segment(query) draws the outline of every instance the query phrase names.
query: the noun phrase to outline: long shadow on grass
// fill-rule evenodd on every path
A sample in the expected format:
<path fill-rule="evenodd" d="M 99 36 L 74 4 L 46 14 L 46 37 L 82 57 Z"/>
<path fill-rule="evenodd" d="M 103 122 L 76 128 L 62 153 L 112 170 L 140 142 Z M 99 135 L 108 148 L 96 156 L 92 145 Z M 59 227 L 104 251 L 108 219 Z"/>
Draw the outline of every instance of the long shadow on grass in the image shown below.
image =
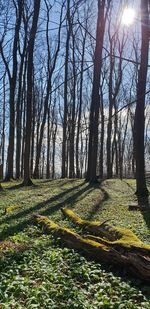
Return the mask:
<path fill-rule="evenodd" d="M 125 180 L 122 180 L 123 183 L 129 187 L 132 192 L 135 192 L 135 189 L 133 185 L 129 183 Z"/>
<path fill-rule="evenodd" d="M 10 187 L 6 188 L 6 190 L 11 191 L 20 189 L 24 189 L 30 191 L 31 190 L 38 189 L 41 184 L 37 184 L 39 183 L 35 184 L 33 183 L 31 186 L 27 187 L 24 186 L 23 183 L 20 183 L 16 184 Z"/>
<path fill-rule="evenodd" d="M 104 189 L 100 187 L 100 189 L 102 193 L 102 198 L 101 195 L 91 209 L 86 217 L 87 220 L 91 220 L 99 211 L 102 211 L 104 206 L 103 203 L 109 199 L 109 194 Z"/>
<path fill-rule="evenodd" d="M 74 190 L 78 189 L 84 185 L 84 182 L 83 184 L 70 188 L 58 194 L 53 196 L 49 199 L 39 203 L 35 205 L 30 207 L 30 208 L 25 209 L 16 214 L 12 214 L 7 217 L 6 217 L 0 222 L 3 223 L 8 222 L 14 219 L 20 219 L 20 218 L 25 216 L 29 214 L 37 211 L 37 212 L 44 208 L 46 205 L 52 203 L 57 202 L 57 200 L 61 199 L 66 195 L 70 193 Z M 57 204 L 56 203 L 53 207 L 57 206 Z M 49 205 L 50 209 L 52 209 L 51 205 L 50 207 Z M 77 192 L 78 193 L 82 192 L 81 191 Z"/>
<path fill-rule="evenodd" d="M 61 208 L 65 206 L 71 206 L 73 207 L 77 199 L 80 197 L 80 200 L 85 197 L 85 195 L 89 193 L 97 187 L 98 186 L 93 186 L 88 184 L 87 186 L 82 188 L 85 184 L 86 183 L 83 183 L 79 185 L 66 190 L 65 191 L 58 194 L 43 202 L 36 204 L 36 205 L 19 212 L 20 213 L 10 215 L 9 217 L 5 217 L 5 218 L 1 220 L 1 224 L 6 224 L 6 228 L 0 234 L 0 239 L 4 239 L 13 234 L 22 230 L 29 224 L 32 222 L 32 216 L 34 212 L 38 213 L 42 215 L 51 215 L 55 212 L 59 210 Z M 79 189 L 80 187 L 81 188 L 80 190 L 73 194 L 72 195 L 71 193 L 75 190 Z M 11 220 L 16 220 L 16 223 L 11 225 Z M 84 192 L 84 195 L 81 199 L 81 196 Z M 71 194 L 69 197 L 67 197 L 68 194 Z M 56 203 L 55 204 L 51 206 L 52 203 Z M 60 201 L 58 200 L 63 199 Z"/>
<path fill-rule="evenodd" d="M 52 184 L 51 183 L 51 181 L 54 185 L 55 181 L 57 181 L 59 185 L 59 181 L 58 179 L 54 180 L 50 179 L 46 179 L 39 183 L 37 181 L 36 185 L 34 182 L 33 185 L 29 186 L 30 187 L 25 187 L 21 181 L 21 184 L 18 180 L 18 183 L 16 183 L 10 187 L 6 188 L 6 190 L 11 191 L 21 189 L 26 189 L 24 190 L 28 189 L 26 190 L 38 189 L 41 184 L 48 183 Z M 62 184 L 62 179 L 60 179 L 60 185 L 58 186 L 62 186 L 68 183 L 70 183 L 77 180 L 73 179 L 72 179 L 68 181 L 64 181 Z"/>

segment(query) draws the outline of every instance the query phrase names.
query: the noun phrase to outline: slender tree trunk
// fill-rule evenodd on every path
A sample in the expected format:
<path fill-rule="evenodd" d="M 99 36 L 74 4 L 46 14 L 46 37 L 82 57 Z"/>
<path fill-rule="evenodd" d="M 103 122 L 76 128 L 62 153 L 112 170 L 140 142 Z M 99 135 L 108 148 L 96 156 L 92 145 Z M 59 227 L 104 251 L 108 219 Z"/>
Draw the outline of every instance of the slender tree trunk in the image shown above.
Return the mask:
<path fill-rule="evenodd" d="M 73 39 L 73 86 L 72 103 L 72 111 L 71 115 L 70 132 L 70 144 L 69 159 L 70 163 L 69 170 L 69 178 L 74 178 L 75 176 L 74 159 L 74 150 L 75 132 L 75 115 L 76 97 L 76 75 L 75 58 L 75 38 L 73 33 L 72 37 L 73 35 L 72 41 Z"/>
<path fill-rule="evenodd" d="M 34 88 L 33 86 L 33 103 L 32 118 L 32 125 L 31 132 L 32 130 L 31 137 L 31 142 L 32 140 L 31 145 L 31 165 L 30 163 L 31 169 L 31 175 L 33 178 L 33 172 L 34 156 L 35 140 L 35 125 L 36 109 L 36 98 Z"/>
<path fill-rule="evenodd" d="M 110 39 L 110 66 L 109 83 L 109 114 L 108 118 L 107 133 L 107 143 L 106 141 L 107 147 L 107 164 L 106 162 L 107 168 L 107 178 L 112 178 L 112 114 L 114 102 L 113 97 L 113 74 L 114 64 L 114 60 L 112 56 L 112 47 L 113 41 L 111 37 Z"/>
<path fill-rule="evenodd" d="M 22 108 L 21 112 L 22 116 L 22 126 L 23 130 L 21 138 L 21 178 L 23 178 L 24 162 L 24 157 L 25 141 L 25 130 L 26 114 L 26 105 L 27 93 L 26 80 L 27 64 L 27 57 L 26 55 L 25 61 L 23 77 L 22 95 Z"/>
<path fill-rule="evenodd" d="M 105 117 L 104 116 L 104 106 L 103 97 L 102 86 L 101 88 L 101 95 L 100 93 L 101 97 L 100 102 L 101 120 L 101 124 L 100 141 L 100 149 L 99 166 L 99 175 L 100 179 L 103 179 L 104 167 L 103 156 L 104 158 L 104 132 L 105 134 L 104 121 Z"/>
<path fill-rule="evenodd" d="M 21 56 L 21 61 L 19 75 L 19 81 L 18 94 L 16 110 L 17 111 L 16 122 L 16 179 L 19 179 L 20 177 L 20 166 L 21 148 L 21 133 L 22 115 L 22 114 L 23 96 L 23 94 L 22 96 L 23 90 L 22 86 L 23 87 L 22 83 L 23 73 L 24 61 L 26 49 L 26 42 L 25 42 L 23 54 Z"/>
<path fill-rule="evenodd" d="M 97 180 L 96 169 L 97 171 L 97 161 L 98 139 L 98 128 L 100 101 L 100 94 L 99 96 L 100 84 L 101 73 L 102 63 L 102 57 L 103 43 L 105 27 L 105 0 L 101 1 L 99 0 L 98 3 L 98 17 L 97 22 L 96 41 L 96 45 L 94 57 L 94 70 L 93 79 L 92 100 L 90 110 L 90 114 L 89 135 L 88 160 L 88 168 L 86 178 L 87 181 L 94 182 Z"/>
<path fill-rule="evenodd" d="M 14 97 L 15 95 L 15 85 L 13 80 L 11 80 L 10 91 L 10 112 L 9 129 L 9 137 L 8 150 L 7 165 L 8 163 L 7 169 L 6 176 L 5 180 L 8 181 L 12 178 L 13 178 L 13 167 L 14 149 L 14 135 L 15 117 Z"/>
<path fill-rule="evenodd" d="M 47 157 L 46 172 L 46 178 L 49 179 L 50 177 L 50 145 L 51 137 L 50 122 L 50 107 L 48 108 L 47 123 Z"/>
<path fill-rule="evenodd" d="M 41 127 L 40 130 L 40 134 L 38 143 L 37 148 L 36 158 L 34 174 L 34 178 L 38 178 L 39 176 L 39 164 L 41 153 L 43 138 L 46 121 L 48 110 L 50 94 L 52 85 L 52 76 L 55 69 L 56 64 L 59 53 L 60 48 L 60 44 L 61 26 L 62 20 L 63 4 L 61 10 L 59 27 L 58 32 L 58 41 L 53 62 L 51 62 L 51 55 L 49 39 L 49 17 L 50 19 L 49 13 L 51 6 L 49 8 L 48 4 L 46 4 L 47 8 L 47 15 L 46 32 L 47 52 L 48 55 L 46 56 L 48 57 L 47 62 L 48 75 L 47 79 L 47 83 L 46 96 L 44 102 L 44 109 Z"/>
<path fill-rule="evenodd" d="M 51 77 L 50 80 L 48 82 L 47 88 L 47 92 L 46 97 L 44 103 L 44 112 L 42 120 L 42 124 L 41 124 L 39 140 L 37 146 L 36 158 L 34 174 L 34 178 L 39 178 L 39 164 L 41 152 L 42 146 L 43 137 L 44 131 L 46 120 L 48 107 L 49 97 L 51 86 Z"/>
<path fill-rule="evenodd" d="M 82 109 L 83 93 L 83 86 L 84 68 L 84 62 L 85 50 L 86 36 L 87 32 L 85 30 L 85 34 L 83 40 L 82 52 L 81 65 L 80 83 L 80 88 L 79 105 L 78 120 L 77 124 L 77 128 L 76 145 L 76 177 L 78 178 L 80 177 L 79 160 L 79 139 L 80 135 L 81 121 Z"/>
<path fill-rule="evenodd" d="M 26 125 L 26 130 L 25 143 L 24 164 L 24 179 L 23 184 L 28 186 L 32 184 L 32 182 L 30 178 L 30 157 L 31 137 L 31 130 L 32 110 L 32 100 L 33 80 L 33 56 L 34 50 L 35 38 L 37 30 L 38 19 L 39 15 L 40 7 L 41 0 L 34 0 L 34 11 L 32 24 L 29 41 L 28 46 L 28 56 L 27 77 L 27 104 Z"/>
<path fill-rule="evenodd" d="M 13 56 L 12 73 L 12 77 L 7 63 L 7 61 L 3 54 L 2 56 L 7 69 L 9 75 L 10 91 L 10 96 L 9 103 L 10 107 L 9 116 L 9 139 L 8 146 L 7 165 L 8 163 L 6 174 L 6 180 L 9 181 L 12 177 L 13 179 L 14 155 L 14 142 L 15 122 L 15 95 L 17 79 L 17 70 L 18 66 L 17 55 L 18 49 L 19 33 L 21 24 L 23 7 L 23 0 L 18 0 L 18 6 L 16 10 L 16 19 L 15 30 L 13 46 L 13 53 L 12 51 Z"/>
<path fill-rule="evenodd" d="M 67 21 L 68 25 L 67 34 L 66 44 L 65 53 L 65 71 L 64 90 L 64 107 L 63 126 L 63 132 L 62 151 L 62 172 L 61 174 L 62 178 L 68 177 L 67 176 L 67 127 L 68 109 L 68 70 L 69 52 L 69 46 L 71 33 L 70 24 L 70 0 L 67 0 Z"/>
<path fill-rule="evenodd" d="M 56 141 L 57 127 L 57 123 L 55 123 L 55 128 L 53 130 L 53 139 L 52 137 L 53 142 L 53 146 L 52 161 L 52 179 L 56 178 L 55 177 L 55 161 L 56 147 Z"/>
<path fill-rule="evenodd" d="M 23 106 L 22 112 L 23 114 L 22 119 L 23 117 L 22 121 L 22 125 L 23 129 L 22 138 L 21 153 L 21 178 L 23 178 L 24 162 L 24 157 L 25 141 L 25 128 L 26 112 L 26 88 L 25 75 L 24 78 L 24 91 Z"/>
<path fill-rule="evenodd" d="M 116 166 L 115 170 L 116 169 L 115 173 L 118 178 L 119 172 L 119 165 L 118 167 L 119 163 L 118 165 L 119 161 L 119 157 L 118 142 L 118 116 L 117 112 L 118 110 L 116 104 L 115 106 L 115 110 L 114 125 L 114 149 L 113 149 L 115 156 L 115 168 Z M 113 163 L 113 160 L 112 161 Z"/>
<path fill-rule="evenodd" d="M 6 114 L 6 91 L 5 82 L 6 74 L 4 74 L 3 81 L 3 116 L 2 131 L 2 163 L 3 169 L 2 173 L 4 178 L 4 170 L 5 154 L 5 132 L 6 118 L 5 120 Z"/>

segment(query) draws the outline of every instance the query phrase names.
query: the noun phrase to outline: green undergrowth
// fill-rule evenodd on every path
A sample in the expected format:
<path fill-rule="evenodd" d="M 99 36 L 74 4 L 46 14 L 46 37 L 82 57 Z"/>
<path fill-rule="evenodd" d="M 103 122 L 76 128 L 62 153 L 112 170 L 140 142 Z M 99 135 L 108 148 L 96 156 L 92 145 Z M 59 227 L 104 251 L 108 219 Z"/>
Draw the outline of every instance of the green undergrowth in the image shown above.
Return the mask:
<path fill-rule="evenodd" d="M 143 242 L 150 243 L 150 214 L 148 210 L 141 211 L 128 211 L 128 205 L 136 201 L 134 194 L 135 188 L 135 184 L 134 180 L 106 180 L 100 184 L 92 186 L 81 180 L 66 180 L 44 181 L 34 181 L 34 186 L 30 188 L 25 188 L 21 187 L 19 182 L 3 183 L 4 190 L 0 194 L 0 300 L 0 308 L 45 308 L 43 309 L 52 308 L 66 308 L 70 309 L 77 308 L 85 309 L 112 308 L 116 309 L 127 308 L 137 308 L 142 309 L 150 308 L 150 287 L 146 284 L 135 278 L 126 275 L 124 270 L 120 269 L 115 269 L 110 265 L 102 265 L 88 260 L 83 256 L 74 251 L 63 246 L 59 240 L 53 239 L 52 236 L 46 235 L 37 227 L 33 223 L 33 214 L 38 213 L 46 216 L 63 226 L 68 227 L 73 227 L 68 220 L 64 219 L 60 210 L 63 207 L 68 207 L 75 211 L 78 215 L 87 220 L 110 220 L 109 223 L 131 229 Z"/>

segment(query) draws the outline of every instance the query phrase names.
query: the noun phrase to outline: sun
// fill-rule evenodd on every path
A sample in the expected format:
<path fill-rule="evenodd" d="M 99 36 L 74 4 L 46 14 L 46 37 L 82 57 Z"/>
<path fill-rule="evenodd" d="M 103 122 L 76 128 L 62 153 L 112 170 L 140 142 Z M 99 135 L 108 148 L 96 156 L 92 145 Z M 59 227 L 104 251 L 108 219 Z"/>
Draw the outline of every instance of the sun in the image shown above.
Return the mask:
<path fill-rule="evenodd" d="M 123 24 L 127 26 L 129 26 L 134 23 L 135 17 L 136 13 L 135 15 L 135 10 L 131 8 L 127 8 L 129 7 L 125 8 L 122 15 L 122 20 L 121 18 L 122 24 Z"/>

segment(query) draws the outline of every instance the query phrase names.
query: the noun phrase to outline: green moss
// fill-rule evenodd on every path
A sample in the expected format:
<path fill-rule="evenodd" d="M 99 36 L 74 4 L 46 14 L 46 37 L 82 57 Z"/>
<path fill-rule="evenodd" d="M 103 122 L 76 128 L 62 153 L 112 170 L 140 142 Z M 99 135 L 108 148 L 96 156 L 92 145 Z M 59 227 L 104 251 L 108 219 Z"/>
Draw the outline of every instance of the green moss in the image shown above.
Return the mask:
<path fill-rule="evenodd" d="M 77 215 L 75 212 L 70 209 L 66 208 L 63 208 L 62 211 L 64 214 L 66 216 L 72 220 L 72 222 L 73 222 L 78 225 L 82 227 L 93 226 L 100 226 L 102 223 L 98 221 L 94 221 L 96 222 L 92 221 L 92 222 L 88 220 L 84 220 L 82 219 L 78 216 Z"/>
<path fill-rule="evenodd" d="M 101 244 L 97 242 L 94 240 L 88 239 L 88 238 L 86 239 L 82 237 L 81 236 L 70 229 L 68 228 L 62 227 L 55 223 L 51 220 L 44 216 L 39 217 L 35 218 L 36 222 L 44 227 L 45 230 L 51 233 L 53 233 L 61 237 L 62 235 L 62 240 L 64 235 L 67 235 L 68 239 L 73 236 L 75 240 L 76 239 L 77 239 L 82 242 L 83 246 L 84 244 L 88 244 L 94 248 L 98 248 L 102 250 L 108 251 L 109 249 L 108 247 L 103 244 Z M 82 247 L 81 248 L 82 250 Z"/>
<path fill-rule="evenodd" d="M 14 211 L 15 210 L 20 208 L 20 206 L 18 205 L 12 205 L 6 208 L 5 209 L 5 214 L 8 214 Z"/>
<path fill-rule="evenodd" d="M 143 243 L 142 242 L 131 230 L 120 227 L 118 227 L 112 226 L 105 222 L 96 222 L 84 220 L 82 219 L 78 216 L 71 210 L 66 208 L 62 210 L 63 214 L 68 217 L 71 221 L 80 226 L 87 229 L 88 230 L 92 231 L 92 227 L 93 227 L 93 231 L 95 235 L 100 235 L 100 237 L 92 236 L 90 234 L 90 238 L 103 244 L 108 245 L 119 245 L 125 247 L 135 247 L 150 250 L 150 245 L 147 245 Z M 111 238 L 114 240 L 110 241 L 110 239 Z M 101 237 L 101 236 L 105 235 L 105 237 Z M 107 234 L 108 232 L 108 236 L 107 238 Z M 112 237 L 109 236 L 113 235 L 112 236 Z M 96 230 L 94 229 L 97 228 Z"/>

